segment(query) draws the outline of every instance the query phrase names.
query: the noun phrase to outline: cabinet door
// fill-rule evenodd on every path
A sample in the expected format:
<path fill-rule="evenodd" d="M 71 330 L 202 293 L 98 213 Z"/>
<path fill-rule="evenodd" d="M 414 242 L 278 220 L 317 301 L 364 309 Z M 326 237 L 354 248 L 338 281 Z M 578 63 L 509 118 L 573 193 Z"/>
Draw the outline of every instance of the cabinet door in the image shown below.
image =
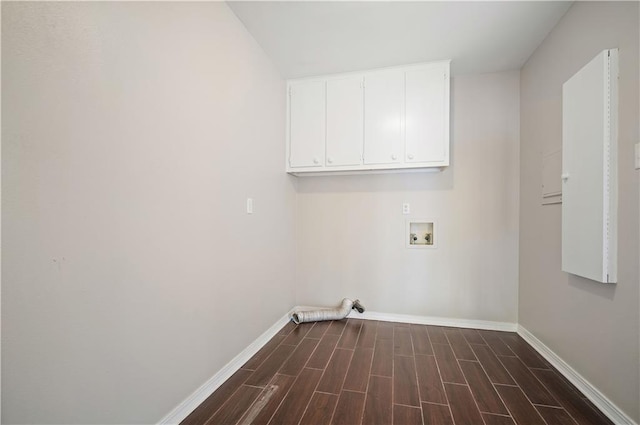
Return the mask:
<path fill-rule="evenodd" d="M 365 93 L 364 164 L 381 164 L 398 163 L 402 160 L 403 150 L 403 141 L 402 126 L 404 99 L 404 72 L 398 70 L 369 74 L 365 76 Z"/>
<path fill-rule="evenodd" d="M 364 117 L 363 80 L 361 76 L 327 81 L 327 118 L 326 163 L 327 167 L 337 166 L 360 165 L 362 160 L 363 136 L 364 132 L 363 123 Z"/>
<path fill-rule="evenodd" d="M 298 83 L 290 86 L 290 124 L 289 132 L 290 154 L 289 159 L 291 167 L 320 167 L 324 166 L 326 121 L 325 100 L 325 81 L 313 81 Z"/>
<path fill-rule="evenodd" d="M 448 135 L 449 119 L 448 86 L 449 80 L 447 66 L 434 66 L 426 68 L 408 71 L 405 73 L 406 83 L 405 159 L 406 163 L 427 162 L 443 162 L 447 160 L 448 154 Z"/>

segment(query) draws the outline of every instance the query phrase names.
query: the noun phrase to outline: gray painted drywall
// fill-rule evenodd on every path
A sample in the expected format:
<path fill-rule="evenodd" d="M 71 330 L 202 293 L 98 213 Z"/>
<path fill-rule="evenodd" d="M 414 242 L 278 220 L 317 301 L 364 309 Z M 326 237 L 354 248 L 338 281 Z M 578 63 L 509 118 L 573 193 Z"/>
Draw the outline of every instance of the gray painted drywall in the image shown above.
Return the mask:
<path fill-rule="evenodd" d="M 2 3 L 2 192 L 3 196 L 2 287 L 2 423 L 156 423 L 290 309 L 294 303 L 292 259 L 294 255 L 294 180 L 284 173 L 285 84 L 271 63 L 224 2 L 88 2 Z M 254 215 L 245 214 L 245 197 L 254 197 Z"/>
<path fill-rule="evenodd" d="M 633 147 L 639 140 L 639 59 L 638 2 L 576 2 L 526 63 L 521 72 L 520 273 L 519 308 L 519 322 L 593 384 L 608 398 L 637 422 L 640 418 L 639 405 L 639 268 L 639 230 L 638 171 L 634 170 Z M 603 284 L 561 272 L 561 205 L 540 206 L 541 160 L 543 154 L 561 146 L 562 140 L 562 84 L 603 49 L 615 47 L 620 48 L 619 111 L 619 199 L 618 284 Z"/>
<path fill-rule="evenodd" d="M 369 310 L 380 312 L 494 321 L 515 323 L 517 319 L 518 235 L 519 71 L 456 77 L 452 80 L 451 123 L 451 166 L 439 173 L 370 175 L 299 178 L 297 202 L 297 303 L 303 305 L 335 305 L 343 296 L 359 298 Z M 405 249 L 405 221 L 407 217 L 436 219 L 436 249 Z M 402 215 L 403 202 L 411 203 L 411 215 Z"/>

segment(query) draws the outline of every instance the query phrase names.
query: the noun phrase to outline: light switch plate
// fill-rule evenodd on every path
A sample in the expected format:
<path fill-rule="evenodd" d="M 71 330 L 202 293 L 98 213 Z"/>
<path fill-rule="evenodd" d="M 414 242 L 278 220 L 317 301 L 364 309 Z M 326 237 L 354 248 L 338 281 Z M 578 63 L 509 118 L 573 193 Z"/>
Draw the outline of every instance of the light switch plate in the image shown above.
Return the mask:
<path fill-rule="evenodd" d="M 253 214 L 253 199 L 251 198 L 247 198 L 246 203 L 246 210 L 247 214 Z"/>

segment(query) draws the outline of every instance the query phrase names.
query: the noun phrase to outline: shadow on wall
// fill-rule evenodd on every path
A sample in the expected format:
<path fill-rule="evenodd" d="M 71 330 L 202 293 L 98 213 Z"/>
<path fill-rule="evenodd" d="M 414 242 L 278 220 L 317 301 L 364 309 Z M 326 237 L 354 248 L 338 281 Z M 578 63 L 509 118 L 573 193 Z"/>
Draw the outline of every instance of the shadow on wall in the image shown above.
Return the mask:
<path fill-rule="evenodd" d="M 340 176 L 306 177 L 298 177 L 297 193 L 375 192 L 442 190 L 451 190 L 453 186 L 453 170 L 451 166 L 442 171 L 428 172 L 354 175 Z"/>
<path fill-rule="evenodd" d="M 616 289 L 618 284 L 604 283 L 597 282 L 592 280 L 571 274 L 568 274 L 568 282 L 570 286 L 593 295 L 611 300 L 615 298 Z"/>

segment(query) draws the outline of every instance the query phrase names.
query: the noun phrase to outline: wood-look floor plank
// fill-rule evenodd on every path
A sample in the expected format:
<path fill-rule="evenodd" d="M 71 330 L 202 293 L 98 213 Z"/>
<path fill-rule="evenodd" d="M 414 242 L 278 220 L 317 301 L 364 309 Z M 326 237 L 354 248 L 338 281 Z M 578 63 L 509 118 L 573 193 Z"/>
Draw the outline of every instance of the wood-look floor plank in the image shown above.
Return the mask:
<path fill-rule="evenodd" d="M 547 423 L 547 424 L 558 425 L 578 425 L 576 421 L 569 415 L 565 409 L 545 406 L 535 406 L 535 407 Z"/>
<path fill-rule="evenodd" d="M 334 425 L 357 425 L 361 423 L 365 400 L 365 394 L 363 393 L 347 391 L 342 391 L 339 398 L 331 423 Z"/>
<path fill-rule="evenodd" d="M 513 419 L 509 416 L 503 416 L 485 413 L 482 413 L 482 416 L 486 425 L 516 425 Z M 555 425 L 554 423 L 550 425 Z"/>
<path fill-rule="evenodd" d="M 307 333 L 306 337 L 309 338 L 321 339 L 324 335 L 328 328 L 330 327 L 331 323 L 330 321 L 318 321 L 320 322 L 315 322 L 315 324 L 311 330 Z"/>
<path fill-rule="evenodd" d="M 505 356 L 515 356 L 515 354 L 505 343 L 500 336 L 501 332 L 496 331 L 480 330 L 479 332 L 485 341 L 488 346 L 493 350 L 496 355 Z"/>
<path fill-rule="evenodd" d="M 326 332 L 328 334 L 341 336 L 345 328 L 347 322 L 346 318 L 342 320 L 333 320 L 330 325 Z"/>
<path fill-rule="evenodd" d="M 448 341 L 445 335 L 444 330 L 446 328 L 435 326 L 427 326 L 428 332 L 429 337 L 432 344 L 448 344 Z"/>
<path fill-rule="evenodd" d="M 469 344 L 486 344 L 486 343 L 482 337 L 478 332 L 477 330 L 473 329 L 466 329 L 462 328 L 461 332 Z"/>
<path fill-rule="evenodd" d="M 368 348 L 374 348 L 375 344 L 377 327 L 378 323 L 377 321 L 364 320 L 362 326 L 358 340 L 357 347 Z"/>
<path fill-rule="evenodd" d="M 290 424 L 296 424 L 300 421 L 320 379 L 322 374 L 321 370 L 305 368 L 296 379 L 291 388 L 271 419 L 269 423 L 273 425 Z"/>
<path fill-rule="evenodd" d="M 419 392 L 421 401 L 442 404 L 447 404 L 444 388 L 442 383 L 436 361 L 435 356 L 416 355 L 415 358 Z"/>
<path fill-rule="evenodd" d="M 320 393 L 316 392 L 312 398 L 300 423 L 302 424 L 325 425 L 329 425 L 338 400 L 338 396 L 333 394 Z"/>
<path fill-rule="evenodd" d="M 189 415 L 181 423 L 181 425 L 200 425 L 204 423 L 216 413 L 231 396 L 253 372 L 241 369 L 235 373 L 226 381 Z"/>
<path fill-rule="evenodd" d="M 531 347 L 526 341 L 516 334 L 509 334 L 506 336 L 502 336 L 502 338 L 509 347 L 521 360 L 524 364 L 531 368 L 551 369 L 550 364 Z"/>
<path fill-rule="evenodd" d="M 420 398 L 418 392 L 415 363 L 413 357 L 401 356 L 394 356 L 394 373 L 393 377 L 394 389 L 394 404 L 399 404 L 420 407 Z"/>
<path fill-rule="evenodd" d="M 295 377 L 276 374 L 275 376 L 265 388 L 256 401 L 240 420 L 238 425 L 266 425 L 282 401 L 288 393 L 295 380 Z"/>
<path fill-rule="evenodd" d="M 362 425 L 387 425 L 392 423 L 392 379 L 388 377 L 372 376 L 370 378 L 363 417 Z"/>
<path fill-rule="evenodd" d="M 551 394 L 522 362 L 518 357 L 502 357 L 501 355 L 500 360 L 528 398 L 532 403 L 537 404 L 560 407 L 560 405 Z"/>
<path fill-rule="evenodd" d="M 356 320 L 348 319 L 344 330 L 338 343 L 338 348 L 354 349 L 356 345 L 362 325 L 362 320 Z"/>
<path fill-rule="evenodd" d="M 429 403 L 422 403 L 422 409 L 423 413 L 424 425 L 454 425 L 450 410 L 448 405 L 435 404 Z"/>
<path fill-rule="evenodd" d="M 377 331 L 376 340 L 386 340 L 384 339 L 392 340 L 393 338 L 393 332 L 394 324 L 389 322 L 379 322 L 378 324 Z"/>
<path fill-rule="evenodd" d="M 432 355 L 433 353 L 431 343 L 428 332 L 427 327 L 423 325 L 411 325 L 410 329 L 411 331 L 411 336 L 413 344 L 414 351 L 416 355 Z"/>
<path fill-rule="evenodd" d="M 300 373 L 311 356 L 317 345 L 319 340 L 307 338 L 304 338 L 298 345 L 291 355 L 280 369 L 278 373 L 285 375 L 296 376 Z"/>
<path fill-rule="evenodd" d="M 280 344 L 286 337 L 283 335 L 277 334 L 268 342 L 249 360 L 242 366 L 242 369 L 252 370 L 256 370 Z"/>
<path fill-rule="evenodd" d="M 503 414 L 509 414 L 507 410 L 483 369 L 480 363 L 471 361 L 460 361 L 459 364 L 468 383 L 472 393 L 477 403 L 479 410 L 484 413 Z"/>
<path fill-rule="evenodd" d="M 487 345 L 479 345 L 473 344 L 471 346 L 479 361 L 485 370 L 492 383 L 496 384 L 515 385 L 515 382 L 494 353 Z"/>
<path fill-rule="evenodd" d="M 369 379 L 369 375 L 371 367 L 373 355 L 373 348 L 364 348 L 356 347 L 352 360 L 348 370 L 344 385 L 344 389 L 347 390 L 363 392 L 366 390 Z"/>
<path fill-rule="evenodd" d="M 482 424 L 482 418 L 480 413 L 468 386 L 464 385 L 451 384 L 445 383 L 445 389 L 449 402 L 453 418 L 456 424 Z"/>
<path fill-rule="evenodd" d="M 279 345 L 274 351 L 253 373 L 245 382 L 248 385 L 265 387 L 286 361 L 296 348 L 295 346 L 287 345 Z"/>
<path fill-rule="evenodd" d="M 536 425 L 545 425 L 545 422 L 527 398 L 519 387 L 511 386 L 495 385 L 496 388 L 517 424 Z"/>
<path fill-rule="evenodd" d="M 294 328 L 285 339 L 281 344 L 296 345 L 303 340 L 306 335 L 313 327 L 314 323 L 301 323 Z"/>
<path fill-rule="evenodd" d="M 350 363 L 353 354 L 353 350 L 342 349 L 336 348 L 326 368 L 323 376 L 318 386 L 318 391 L 336 394 L 340 394 Z"/>
<path fill-rule="evenodd" d="M 516 333 L 367 321 L 350 318 L 349 320 L 308 323 L 300 325 L 287 324 L 236 373 L 183 421 L 181 425 L 222 424 L 253 425 L 307 424 L 359 424 L 363 425 L 417 423 L 498 425 L 531 424 L 586 425 L 612 425 L 607 418 Z"/>
<path fill-rule="evenodd" d="M 278 335 L 287 336 L 295 329 L 297 325 L 292 321 L 289 321 L 278 332 Z"/>
<path fill-rule="evenodd" d="M 413 356 L 413 351 L 410 327 L 403 327 L 395 326 L 394 329 L 394 354 L 397 355 L 409 356 Z"/>
<path fill-rule="evenodd" d="M 380 340 L 376 340 L 376 345 L 374 349 L 374 354 L 371 374 L 375 375 L 391 377 L 393 368 L 393 343 L 392 339 L 382 339 Z"/>
<path fill-rule="evenodd" d="M 465 339 L 459 329 L 445 330 L 445 334 L 452 348 L 457 359 L 466 360 L 476 360 L 476 357 Z"/>
<path fill-rule="evenodd" d="M 227 401 L 223 407 L 212 417 L 204 424 L 209 425 L 227 425 L 237 423 L 245 412 L 253 403 L 262 391 L 260 388 L 242 385 Z"/>
<path fill-rule="evenodd" d="M 393 425 L 423 425 L 422 417 L 422 413 L 420 408 L 401 405 L 394 405 L 393 410 Z"/>
<path fill-rule="evenodd" d="M 591 425 L 610 424 L 612 423 L 587 400 L 583 398 L 570 387 L 555 371 L 549 370 L 534 369 L 533 372 L 538 379 L 542 382 L 558 401 L 567 412 L 580 424 Z M 547 403 L 538 403 L 542 405 Z"/>
<path fill-rule="evenodd" d="M 453 352 L 451 348 L 448 344 L 438 344 L 434 343 L 433 348 L 434 352 L 441 376 L 443 382 L 453 383 L 466 384 L 464 377 Z"/>
<path fill-rule="evenodd" d="M 306 367 L 320 369 L 324 369 L 329 361 L 331 357 L 339 339 L 339 335 L 325 334 L 318 344 L 314 352 L 308 362 Z"/>

